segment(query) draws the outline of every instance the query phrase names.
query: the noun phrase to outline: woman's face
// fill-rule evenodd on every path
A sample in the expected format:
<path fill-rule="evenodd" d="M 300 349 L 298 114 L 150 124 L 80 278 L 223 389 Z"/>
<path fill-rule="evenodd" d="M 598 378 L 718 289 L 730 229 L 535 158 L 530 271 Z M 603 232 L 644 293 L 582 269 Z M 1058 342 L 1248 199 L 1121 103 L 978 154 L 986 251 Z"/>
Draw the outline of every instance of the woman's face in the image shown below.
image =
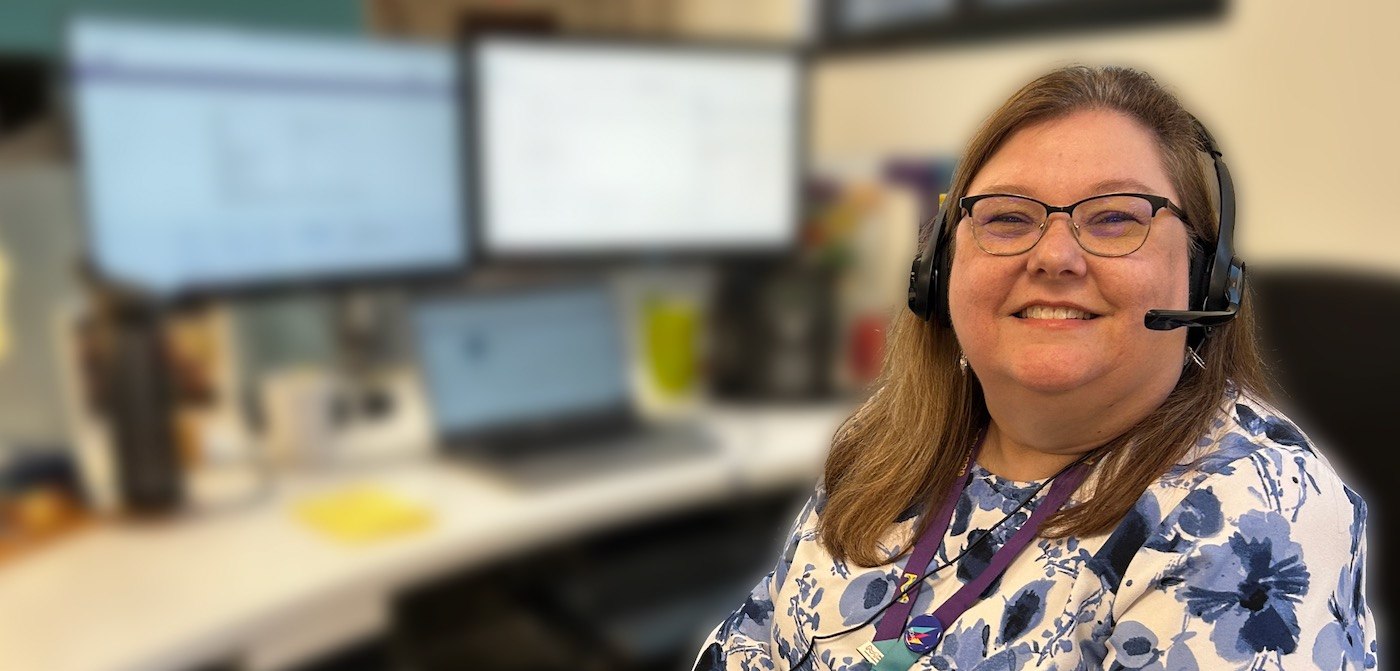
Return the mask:
<path fill-rule="evenodd" d="M 1188 240 L 1184 223 L 1164 210 L 1154 219 L 1143 247 L 1127 256 L 1109 258 L 1090 255 L 1076 243 L 1066 215 L 1053 214 L 1043 238 L 1030 251 L 1014 256 L 992 256 L 978 248 L 966 218 L 958 226 L 948 299 L 952 321 L 962 349 L 989 395 L 1010 384 L 1034 392 L 1053 394 L 1088 389 L 1112 399 L 1137 393 L 1167 394 L 1181 375 L 1186 330 L 1152 331 L 1143 326 L 1144 313 L 1153 308 L 1186 309 L 1188 297 Z M 1166 196 L 1180 205 L 1151 132 L 1131 118 L 1116 111 L 1092 110 L 1021 127 L 1010 136 L 972 180 L 967 195 L 1002 193 L 1028 196 L 1059 207 L 1104 193 L 1133 192 Z M 1029 318 L 1025 311 L 1031 306 L 1062 307 L 1091 313 L 1093 319 L 1050 318 L 1036 309 Z"/>

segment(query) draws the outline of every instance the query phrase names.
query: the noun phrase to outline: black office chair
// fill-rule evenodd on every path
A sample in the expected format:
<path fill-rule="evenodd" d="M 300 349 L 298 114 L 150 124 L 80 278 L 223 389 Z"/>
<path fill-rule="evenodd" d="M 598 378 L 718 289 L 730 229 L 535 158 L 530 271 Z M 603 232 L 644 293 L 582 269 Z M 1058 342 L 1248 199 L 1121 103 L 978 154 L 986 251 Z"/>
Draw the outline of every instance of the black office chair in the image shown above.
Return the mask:
<path fill-rule="evenodd" d="M 1383 623 L 1391 619 L 1397 582 L 1385 568 L 1397 549 L 1389 540 L 1400 519 L 1394 504 L 1400 489 L 1387 465 L 1394 463 L 1393 451 L 1400 447 L 1395 430 L 1400 426 L 1400 290 L 1400 277 L 1335 269 L 1278 266 L 1258 269 L 1251 265 L 1248 277 L 1266 359 L 1280 388 L 1279 403 L 1313 439 L 1351 488 L 1360 493 L 1368 504 L 1368 601 Z"/>

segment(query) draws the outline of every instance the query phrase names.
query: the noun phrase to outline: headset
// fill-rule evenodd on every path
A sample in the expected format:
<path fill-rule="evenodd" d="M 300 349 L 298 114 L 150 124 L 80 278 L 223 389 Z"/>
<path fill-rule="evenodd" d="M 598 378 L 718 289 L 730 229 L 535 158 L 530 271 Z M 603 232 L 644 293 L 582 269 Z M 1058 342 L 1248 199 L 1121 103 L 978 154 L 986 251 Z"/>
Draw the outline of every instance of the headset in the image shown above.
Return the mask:
<path fill-rule="evenodd" d="M 1194 352 L 1215 328 L 1234 319 L 1240 309 L 1245 278 L 1245 263 L 1233 255 L 1236 203 L 1232 178 L 1216 142 L 1201 122 L 1193 117 L 1202 151 L 1210 156 L 1216 173 L 1218 190 L 1218 230 L 1213 253 L 1192 248 L 1190 268 L 1190 291 L 1187 310 L 1151 309 L 1144 315 L 1144 326 L 1149 329 L 1163 331 L 1184 327 L 1195 329 L 1188 336 L 1188 345 Z M 948 289 L 952 257 L 945 236 L 951 237 L 948 206 L 958 207 L 956 203 L 945 201 L 940 204 L 921 252 L 914 258 L 910 272 L 907 303 L 910 310 L 923 321 L 935 321 L 942 326 L 952 328 L 948 305 Z"/>

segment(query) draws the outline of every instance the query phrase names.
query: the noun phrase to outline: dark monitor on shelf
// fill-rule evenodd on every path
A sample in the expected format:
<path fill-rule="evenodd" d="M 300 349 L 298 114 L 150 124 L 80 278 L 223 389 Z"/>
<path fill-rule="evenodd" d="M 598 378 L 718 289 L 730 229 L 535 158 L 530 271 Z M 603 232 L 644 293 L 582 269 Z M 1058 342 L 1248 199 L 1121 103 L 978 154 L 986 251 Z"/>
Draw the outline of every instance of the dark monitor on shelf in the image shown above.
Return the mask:
<path fill-rule="evenodd" d="M 668 44 L 518 36 L 473 37 L 463 45 L 477 184 L 476 246 L 488 260 L 575 260 L 604 257 L 704 257 L 712 255 L 780 255 L 795 249 L 799 216 L 805 72 L 800 55 L 790 48 Z"/>
<path fill-rule="evenodd" d="M 1137 26 L 1221 19 L 1228 11 L 1227 0 L 1137 0 L 1133 2 L 1102 0 L 829 0 L 819 3 L 817 22 L 821 25 L 815 47 L 825 55 L 835 53 L 873 53 L 911 47 L 925 49 L 967 45 L 972 43 L 1058 34 L 1127 29 Z"/>
<path fill-rule="evenodd" d="M 342 36 L 296 34 L 87 16 L 70 22 L 66 43 L 75 125 L 84 181 L 89 260 L 101 278 L 161 296 L 362 280 L 459 271 L 468 264 L 457 61 L 449 48 Z"/>

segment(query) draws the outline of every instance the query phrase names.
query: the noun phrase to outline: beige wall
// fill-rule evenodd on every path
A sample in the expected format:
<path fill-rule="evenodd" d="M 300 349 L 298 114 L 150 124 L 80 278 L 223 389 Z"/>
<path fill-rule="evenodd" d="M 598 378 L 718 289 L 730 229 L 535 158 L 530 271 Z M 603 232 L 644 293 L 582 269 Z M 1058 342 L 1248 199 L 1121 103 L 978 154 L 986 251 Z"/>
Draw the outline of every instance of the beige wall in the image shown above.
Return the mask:
<path fill-rule="evenodd" d="M 792 41 L 808 34 L 814 15 L 816 0 L 674 0 L 675 24 L 681 34 L 696 37 Z"/>
<path fill-rule="evenodd" d="M 1250 262 L 1300 261 L 1351 265 L 1400 276 L 1400 95 L 1400 1 L 1232 0 L 1230 16 L 1218 22 L 1014 42 L 825 61 L 814 75 L 813 157 L 820 163 L 857 162 L 888 154 L 956 154 L 976 124 L 1015 88 L 1043 70 L 1068 62 L 1127 64 L 1145 68 L 1175 89 L 1219 139 L 1239 190 L 1241 226 L 1237 244 Z"/>

